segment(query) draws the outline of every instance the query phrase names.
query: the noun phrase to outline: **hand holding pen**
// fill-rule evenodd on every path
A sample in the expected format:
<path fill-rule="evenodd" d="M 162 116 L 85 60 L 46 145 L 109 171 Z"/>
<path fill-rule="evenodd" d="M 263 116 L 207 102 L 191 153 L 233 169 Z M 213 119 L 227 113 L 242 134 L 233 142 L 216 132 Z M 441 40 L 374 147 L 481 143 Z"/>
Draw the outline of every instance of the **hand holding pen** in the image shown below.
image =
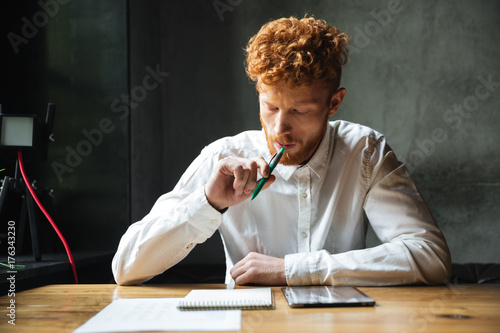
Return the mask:
<path fill-rule="evenodd" d="M 275 176 L 271 175 L 271 166 L 261 157 L 249 159 L 236 157 L 227 157 L 218 161 L 205 187 L 205 195 L 209 204 L 216 209 L 222 212 L 226 208 L 237 205 L 250 197 L 258 184 L 257 177 L 257 173 L 267 180 L 261 180 L 263 183 L 260 190 L 265 190 L 274 182 Z M 277 153 L 270 162 L 274 169 L 277 163 L 276 159 Z"/>
<path fill-rule="evenodd" d="M 271 175 L 274 169 L 279 162 L 281 158 L 285 151 L 285 149 L 281 147 L 280 151 L 273 156 L 269 164 L 270 170 L 269 175 Z M 263 177 L 259 182 L 252 195 L 251 200 L 252 200 L 259 194 L 263 187 L 266 183 L 268 181 L 269 177 Z"/>

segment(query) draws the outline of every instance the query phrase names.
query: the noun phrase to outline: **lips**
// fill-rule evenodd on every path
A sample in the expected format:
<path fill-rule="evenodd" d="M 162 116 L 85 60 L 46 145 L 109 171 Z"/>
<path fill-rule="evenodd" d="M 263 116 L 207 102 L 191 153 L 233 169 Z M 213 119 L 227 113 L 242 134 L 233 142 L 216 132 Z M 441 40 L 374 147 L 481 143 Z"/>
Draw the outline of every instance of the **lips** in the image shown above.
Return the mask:
<path fill-rule="evenodd" d="M 275 142 L 275 146 L 277 147 L 277 150 L 281 150 L 279 149 L 284 148 L 286 152 L 287 151 L 292 149 L 297 145 L 295 144 L 285 143 L 279 142 Z"/>

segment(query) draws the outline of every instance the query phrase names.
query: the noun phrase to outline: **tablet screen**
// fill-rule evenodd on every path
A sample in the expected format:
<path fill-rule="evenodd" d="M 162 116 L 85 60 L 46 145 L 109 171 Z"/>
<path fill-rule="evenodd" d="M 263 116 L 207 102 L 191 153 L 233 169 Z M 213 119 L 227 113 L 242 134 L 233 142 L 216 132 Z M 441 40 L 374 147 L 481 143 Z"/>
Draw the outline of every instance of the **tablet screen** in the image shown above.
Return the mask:
<path fill-rule="evenodd" d="M 299 287 L 286 287 L 282 288 L 283 295 L 285 296 L 287 302 L 290 307 L 336 307 L 359 306 L 373 306 L 375 301 L 354 287 L 313 286 L 301 286 Z"/>

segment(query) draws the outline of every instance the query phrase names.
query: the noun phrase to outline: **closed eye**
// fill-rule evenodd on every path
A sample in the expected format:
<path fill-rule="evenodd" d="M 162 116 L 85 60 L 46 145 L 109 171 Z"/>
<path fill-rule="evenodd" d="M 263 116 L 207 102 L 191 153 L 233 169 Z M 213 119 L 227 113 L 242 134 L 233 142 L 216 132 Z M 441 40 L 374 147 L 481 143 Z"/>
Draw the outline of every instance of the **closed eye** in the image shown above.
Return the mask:
<path fill-rule="evenodd" d="M 279 109 L 279 108 L 273 105 L 266 103 L 265 104 L 266 108 L 270 111 L 278 111 Z"/>
<path fill-rule="evenodd" d="M 303 114 L 309 112 L 309 109 L 298 108 L 294 108 L 293 111 L 298 113 Z"/>

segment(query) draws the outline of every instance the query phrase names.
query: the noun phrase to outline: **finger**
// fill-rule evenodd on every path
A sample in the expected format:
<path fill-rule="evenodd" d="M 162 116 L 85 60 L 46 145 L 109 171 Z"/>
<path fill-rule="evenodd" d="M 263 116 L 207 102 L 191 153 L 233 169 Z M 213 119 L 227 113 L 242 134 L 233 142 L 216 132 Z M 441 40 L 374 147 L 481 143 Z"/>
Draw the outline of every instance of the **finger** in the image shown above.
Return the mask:
<path fill-rule="evenodd" d="M 244 192 L 246 195 L 250 195 L 256 186 L 257 182 L 257 174 L 259 166 L 255 160 L 246 160 L 246 159 L 241 162 L 242 170 L 235 174 L 235 179 L 234 186 L 236 191 L 237 188 L 238 196 L 242 194 L 240 191 Z"/>
<path fill-rule="evenodd" d="M 264 190 L 268 188 L 269 188 L 270 185 L 273 184 L 276 179 L 277 178 L 273 175 L 271 175 L 268 180 L 263 187 L 262 190 Z"/>
<path fill-rule="evenodd" d="M 230 274 L 233 279 L 234 280 L 236 281 L 241 275 L 245 273 L 245 270 L 240 267 L 241 268 L 239 268 L 232 270 L 231 270 Z"/>
<path fill-rule="evenodd" d="M 231 157 L 225 157 L 219 161 L 220 167 L 219 166 L 219 171 L 223 174 L 227 176 L 234 176 L 234 173 L 235 169 L 239 164 L 237 160 L 235 158 Z"/>
<path fill-rule="evenodd" d="M 233 172 L 234 178 L 233 186 L 236 195 L 240 196 L 243 192 L 249 176 L 249 174 L 248 170 L 245 170 L 243 166 L 240 164 L 235 168 Z"/>
<path fill-rule="evenodd" d="M 253 282 L 247 273 L 248 272 L 244 272 L 244 273 L 232 279 L 234 280 L 236 285 L 245 285 Z"/>
<path fill-rule="evenodd" d="M 232 277 L 236 284 L 241 285 L 254 282 L 250 280 L 253 274 L 251 273 L 255 271 L 255 268 L 253 268 L 257 254 L 253 252 L 249 252 L 244 258 L 239 261 L 231 268 L 230 273 L 231 277 Z"/>
<path fill-rule="evenodd" d="M 257 164 L 260 171 L 261 176 L 266 178 L 269 176 L 270 170 L 269 164 L 265 161 L 263 157 L 257 157 L 259 158 L 255 158 L 254 160 Z"/>
<path fill-rule="evenodd" d="M 253 160 L 250 164 L 250 169 L 249 176 L 246 183 L 244 192 L 246 193 L 244 194 L 248 194 L 252 193 L 257 183 L 257 176 L 258 164 L 254 161 Z"/>
<path fill-rule="evenodd" d="M 230 274 L 233 279 L 236 283 L 236 280 L 240 277 L 245 274 L 246 270 L 246 266 L 245 266 L 241 264 L 240 265 L 236 265 L 230 270 Z"/>
<path fill-rule="evenodd" d="M 252 268 L 249 268 L 245 265 L 233 271 L 231 275 L 233 279 L 237 285 L 243 285 L 254 282 L 253 272 L 256 270 Z"/>
<path fill-rule="evenodd" d="M 224 163 L 224 174 L 234 177 L 233 182 L 233 188 L 236 196 L 249 195 L 253 192 L 257 184 L 257 173 L 259 169 L 263 177 L 268 177 L 270 170 L 270 168 L 266 161 L 261 157 L 251 159 L 247 159 L 232 157 L 234 158 L 229 158 L 223 159 Z M 266 187 L 273 183 L 271 182 Z"/>
<path fill-rule="evenodd" d="M 236 270 L 243 265 L 243 260 L 245 259 L 241 260 L 234 265 L 230 270 L 230 274 L 232 274 L 234 270 L 235 271 Z"/>

